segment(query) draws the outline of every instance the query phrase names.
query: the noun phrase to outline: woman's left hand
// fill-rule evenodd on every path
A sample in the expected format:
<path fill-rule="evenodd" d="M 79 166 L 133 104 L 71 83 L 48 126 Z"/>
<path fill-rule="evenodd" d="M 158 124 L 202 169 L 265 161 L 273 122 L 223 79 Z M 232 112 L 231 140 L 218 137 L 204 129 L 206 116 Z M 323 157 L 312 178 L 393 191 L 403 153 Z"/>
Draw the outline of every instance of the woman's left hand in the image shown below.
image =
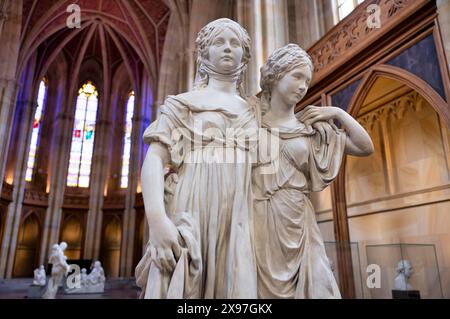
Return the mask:
<path fill-rule="evenodd" d="M 319 134 L 321 138 L 321 140 L 326 142 L 326 144 L 329 144 L 330 142 L 330 137 L 332 133 L 333 129 L 329 123 L 321 121 L 320 121 L 312 124 L 312 126 Z"/>
<path fill-rule="evenodd" d="M 321 121 L 326 121 L 334 119 L 339 119 L 339 115 L 342 111 L 340 108 L 331 106 L 320 107 L 314 106 L 307 106 L 302 112 L 301 116 L 298 118 L 306 125 L 311 125 L 316 122 Z"/>

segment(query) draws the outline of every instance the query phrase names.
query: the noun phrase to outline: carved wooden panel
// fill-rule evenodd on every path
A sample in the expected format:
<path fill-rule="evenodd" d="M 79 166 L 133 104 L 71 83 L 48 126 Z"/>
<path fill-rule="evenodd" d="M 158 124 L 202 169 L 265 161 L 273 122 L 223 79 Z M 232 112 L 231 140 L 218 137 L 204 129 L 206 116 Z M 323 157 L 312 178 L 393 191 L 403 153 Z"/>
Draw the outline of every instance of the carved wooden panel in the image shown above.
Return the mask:
<path fill-rule="evenodd" d="M 394 26 L 402 22 L 402 20 L 425 5 L 429 1 L 425 0 L 374 0 L 370 1 L 366 1 L 355 9 L 355 11 L 343 20 L 328 33 L 308 51 L 311 56 L 315 67 L 315 74 L 313 82 L 317 82 L 327 74 L 331 73 L 335 67 L 349 60 L 358 53 L 372 44 L 375 40 L 388 32 Z M 380 9 L 380 28 L 369 28 L 367 22 L 370 15 L 367 11 L 368 6 L 374 4 L 378 5 Z"/>

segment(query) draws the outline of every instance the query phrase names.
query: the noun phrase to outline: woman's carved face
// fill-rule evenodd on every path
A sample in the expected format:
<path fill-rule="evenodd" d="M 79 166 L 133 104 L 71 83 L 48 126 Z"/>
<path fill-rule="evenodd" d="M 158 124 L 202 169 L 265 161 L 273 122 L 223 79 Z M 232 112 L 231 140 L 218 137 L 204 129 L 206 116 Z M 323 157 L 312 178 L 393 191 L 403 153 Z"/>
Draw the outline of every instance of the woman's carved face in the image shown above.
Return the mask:
<path fill-rule="evenodd" d="M 209 59 L 210 63 L 214 65 L 216 69 L 220 72 L 226 73 L 231 71 L 237 68 L 241 63 L 243 55 L 243 50 L 241 42 L 235 33 L 228 28 L 226 28 L 216 36 L 212 42 L 209 48 Z"/>
<path fill-rule="evenodd" d="M 288 105 L 295 105 L 302 100 L 305 95 L 307 91 L 311 80 L 312 74 L 310 67 L 306 65 L 302 65 L 295 68 L 285 74 L 280 80 L 276 82 L 273 88 L 272 92 L 278 91 L 284 102 Z"/>

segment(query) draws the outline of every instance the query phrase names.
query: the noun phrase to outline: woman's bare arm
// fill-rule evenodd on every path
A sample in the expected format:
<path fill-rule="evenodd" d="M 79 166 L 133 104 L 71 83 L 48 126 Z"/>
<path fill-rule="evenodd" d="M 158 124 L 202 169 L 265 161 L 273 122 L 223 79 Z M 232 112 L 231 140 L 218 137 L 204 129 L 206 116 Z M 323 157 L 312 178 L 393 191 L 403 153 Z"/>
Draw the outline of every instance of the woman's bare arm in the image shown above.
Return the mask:
<path fill-rule="evenodd" d="M 163 271 L 172 271 L 176 265 L 176 258 L 180 257 L 181 249 L 178 240 L 178 230 L 166 214 L 164 202 L 164 169 L 168 163 L 170 156 L 166 147 L 159 143 L 152 143 L 149 148 L 142 167 L 141 176 L 142 193 L 144 202 L 146 215 L 149 226 L 150 244 L 152 259 L 158 267 Z"/>
<path fill-rule="evenodd" d="M 144 202 L 146 215 L 149 225 L 154 220 L 165 216 L 166 215 L 164 203 L 164 169 L 169 161 L 169 154 L 167 148 L 159 143 L 152 143 L 149 148 L 145 157 L 141 172 L 141 176 L 142 194 Z"/>
<path fill-rule="evenodd" d="M 359 156 L 368 156 L 374 152 L 374 148 L 372 140 L 367 132 L 353 117 L 343 110 L 337 107 L 321 107 L 309 106 L 302 114 L 300 119 L 306 124 L 312 124 L 319 121 L 327 121 L 333 119 L 337 119 L 345 130 L 348 137 L 346 141 L 345 153 L 350 155 Z"/>

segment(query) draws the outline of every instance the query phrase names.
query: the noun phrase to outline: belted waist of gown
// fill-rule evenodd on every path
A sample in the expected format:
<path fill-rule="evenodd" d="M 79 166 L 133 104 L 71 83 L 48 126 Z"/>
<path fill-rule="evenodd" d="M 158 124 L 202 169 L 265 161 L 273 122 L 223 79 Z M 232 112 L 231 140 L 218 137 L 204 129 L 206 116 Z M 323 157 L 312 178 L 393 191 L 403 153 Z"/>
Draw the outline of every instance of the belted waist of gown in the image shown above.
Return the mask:
<path fill-rule="evenodd" d="M 268 189 L 263 192 L 263 194 L 257 191 L 254 192 L 254 200 L 258 201 L 262 201 L 267 200 L 273 197 L 277 192 L 285 190 L 294 190 L 299 192 L 299 196 L 301 196 L 301 199 L 306 199 L 310 200 L 310 195 L 311 191 L 309 189 L 291 188 L 293 187 L 287 188 L 280 187 L 276 189 Z"/>
<path fill-rule="evenodd" d="M 186 141 L 183 143 L 178 143 L 177 148 L 178 149 L 184 148 L 186 152 L 191 150 L 206 149 L 211 148 L 218 149 L 216 148 L 227 149 L 239 149 L 244 151 L 248 151 L 257 150 L 257 144 L 251 141 L 247 143 L 239 143 L 234 140 L 229 140 L 219 139 L 215 139 L 211 139 L 199 141 Z"/>

